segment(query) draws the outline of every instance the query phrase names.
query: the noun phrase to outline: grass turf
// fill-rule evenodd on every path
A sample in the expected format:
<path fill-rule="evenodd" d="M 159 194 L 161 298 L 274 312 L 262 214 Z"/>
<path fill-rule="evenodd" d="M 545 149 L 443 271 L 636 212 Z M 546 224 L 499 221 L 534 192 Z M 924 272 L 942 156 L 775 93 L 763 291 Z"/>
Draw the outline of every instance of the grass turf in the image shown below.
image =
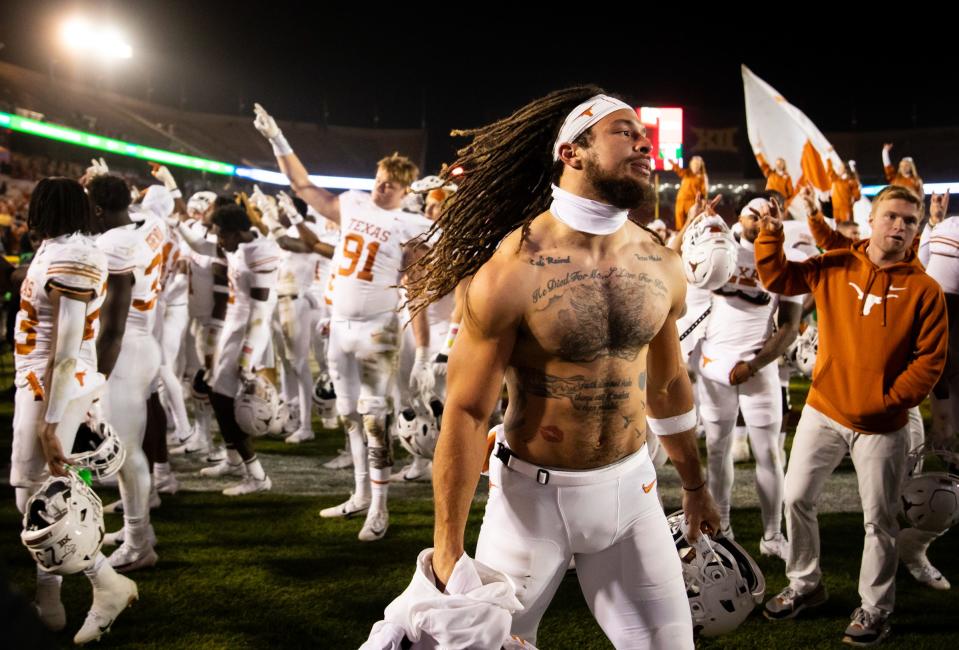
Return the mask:
<path fill-rule="evenodd" d="M 103 648 L 356 648 L 364 641 L 373 622 L 381 618 L 384 607 L 408 585 L 417 553 L 432 542 L 432 502 L 428 499 L 396 499 L 391 502 L 391 528 L 385 539 L 371 545 L 355 540 L 363 519 L 329 520 L 318 518 L 317 509 L 330 503 L 311 497 L 262 494 L 231 501 L 217 493 L 181 493 L 163 498 L 163 506 L 153 514 L 161 562 L 153 569 L 130 574 L 139 584 L 140 602 L 120 617 L 112 633 L 104 637 Z M 704 648 L 812 648 L 837 646 L 852 610 L 859 604 L 856 588 L 862 545 L 862 519 L 860 514 L 824 514 L 820 516 L 825 579 L 832 598 L 825 605 L 793 621 L 772 623 L 763 619 L 758 610 L 734 633 L 717 639 L 700 639 L 698 645 Z M 919 586 L 901 569 L 893 635 L 886 648 L 959 648 L 959 626 L 953 617 L 959 609 L 959 591 L 938 592 Z M 590 614 L 572 574 L 565 579 L 540 627 L 539 648 L 611 648 Z M 14 589 L 32 598 L 35 567 L 17 539 L 20 523 L 10 487 L 0 491 L 0 553 Z M 759 557 L 760 518 L 757 511 L 741 509 L 731 515 L 737 536 L 763 568 L 769 597 L 786 586 L 782 561 Z M 64 580 L 63 598 L 68 614 L 67 629 L 53 638 L 55 644 L 67 647 L 91 603 L 89 582 L 79 575 Z M 280 442 L 260 441 L 261 452 L 330 456 L 342 438 L 331 434 L 295 449 Z M 953 541 L 947 536 L 931 547 L 930 558 L 947 576 L 959 576 Z M 481 506 L 472 508 L 466 544 L 472 549 L 482 517 Z M 0 430 L 10 432 L 11 404 L 0 403 Z M 107 515 L 107 530 L 116 530 L 122 523 L 120 516 Z M 0 453 L 9 454 L 9 435 L 0 438 Z M 116 491 L 102 490 L 104 503 L 116 498 Z M 668 512 L 679 504 L 667 504 Z"/>

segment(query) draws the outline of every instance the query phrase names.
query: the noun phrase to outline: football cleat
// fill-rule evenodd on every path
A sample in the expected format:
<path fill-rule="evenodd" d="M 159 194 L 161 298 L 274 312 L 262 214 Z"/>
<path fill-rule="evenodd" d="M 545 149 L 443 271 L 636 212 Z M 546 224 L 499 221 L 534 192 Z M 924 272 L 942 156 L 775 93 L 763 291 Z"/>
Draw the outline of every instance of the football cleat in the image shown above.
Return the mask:
<path fill-rule="evenodd" d="M 221 477 L 234 476 L 245 477 L 245 471 L 243 463 L 231 464 L 228 460 L 224 459 L 217 464 L 210 467 L 202 468 L 199 473 L 203 477 Z"/>
<path fill-rule="evenodd" d="M 385 509 L 370 510 L 367 515 L 365 522 L 358 536 L 359 541 L 375 541 L 383 538 L 388 528 L 389 522 L 389 512 Z"/>
<path fill-rule="evenodd" d="M 121 575 L 117 575 L 110 579 L 111 584 L 110 588 L 93 588 L 93 603 L 81 628 L 74 637 L 74 644 L 81 645 L 94 641 L 99 640 L 103 634 L 109 632 L 112 625 L 121 612 L 138 600 L 138 590 L 135 582 Z"/>
<path fill-rule="evenodd" d="M 250 476 L 248 476 L 238 484 L 223 490 L 223 494 L 227 496 L 240 496 L 257 492 L 268 491 L 272 489 L 272 483 L 269 477 L 265 476 L 261 481 Z"/>
<path fill-rule="evenodd" d="M 902 558 L 903 563 L 916 581 L 931 588 L 938 590 L 949 590 L 952 586 L 939 570 L 934 567 L 923 553 L 918 558 L 910 559 Z"/>
<path fill-rule="evenodd" d="M 315 434 L 310 430 L 299 430 L 287 436 L 284 441 L 289 444 L 298 444 L 315 439 Z"/>
<path fill-rule="evenodd" d="M 760 555 L 767 556 L 777 557 L 785 561 L 787 558 L 789 548 L 787 541 L 782 533 L 777 533 L 771 539 L 762 538 L 759 545 Z"/>
<path fill-rule="evenodd" d="M 414 457 L 414 461 L 389 477 L 392 482 L 397 482 L 430 481 L 432 477 L 432 461 L 418 457 Z"/>
<path fill-rule="evenodd" d="M 158 556 L 152 546 L 147 544 L 140 548 L 136 548 L 124 541 L 107 559 L 111 566 L 117 571 L 122 573 L 155 566 L 158 560 Z"/>
<path fill-rule="evenodd" d="M 320 516 L 324 518 L 351 517 L 356 514 L 360 514 L 368 510 L 371 502 L 370 498 L 363 500 L 356 497 L 355 495 L 351 494 L 350 498 L 344 503 L 321 510 Z"/>
<path fill-rule="evenodd" d="M 154 487 L 158 493 L 167 494 L 175 494 L 179 488 L 179 483 L 176 477 L 169 468 L 163 470 L 159 469 L 159 464 L 154 465 Z"/>
<path fill-rule="evenodd" d="M 345 469 L 353 466 L 353 461 L 352 456 L 349 450 L 339 449 L 337 456 L 322 465 L 324 468 L 331 469 Z"/>

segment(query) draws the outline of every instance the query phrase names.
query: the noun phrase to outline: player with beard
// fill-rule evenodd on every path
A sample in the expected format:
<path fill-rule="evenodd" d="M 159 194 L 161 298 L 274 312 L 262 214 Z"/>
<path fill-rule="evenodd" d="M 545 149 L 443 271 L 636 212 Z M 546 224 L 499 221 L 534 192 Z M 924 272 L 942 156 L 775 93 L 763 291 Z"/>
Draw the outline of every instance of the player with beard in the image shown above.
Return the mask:
<path fill-rule="evenodd" d="M 494 124 L 460 133 L 474 138 L 454 165 L 468 170 L 435 227 L 443 233 L 422 260 L 409 292 L 415 310 L 450 292 L 463 278 L 474 275 L 466 291 L 461 327 L 448 364 L 447 401 L 432 473 L 436 508 L 432 568 L 440 589 L 459 594 L 462 586 L 451 580 L 455 564 L 465 562 L 464 529 L 480 473 L 488 457 L 491 490 L 476 552 L 477 560 L 510 576 L 523 609 L 513 615 L 512 633 L 534 643 L 540 620 L 574 556 L 581 588 L 600 626 L 616 647 L 693 648 L 692 627 L 680 564 L 657 493 L 655 471 L 646 448 L 647 427 L 660 438 L 681 478 L 691 538 L 719 526 L 718 516 L 702 475 L 694 433 L 695 421 L 691 386 L 681 358 L 676 322 L 684 307 L 686 285 L 679 257 L 626 217 L 650 192 L 651 144 L 633 108 L 589 86 L 553 92 Z M 488 455 L 486 424 L 506 377 L 510 401 L 504 424 L 496 428 L 494 452 Z"/>

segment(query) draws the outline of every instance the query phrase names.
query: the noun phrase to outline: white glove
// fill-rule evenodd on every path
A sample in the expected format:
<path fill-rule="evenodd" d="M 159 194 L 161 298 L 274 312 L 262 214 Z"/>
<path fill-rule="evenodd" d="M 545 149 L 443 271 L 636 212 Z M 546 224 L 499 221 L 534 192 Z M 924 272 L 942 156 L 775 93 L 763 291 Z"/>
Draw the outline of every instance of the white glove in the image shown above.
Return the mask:
<path fill-rule="evenodd" d="M 277 195 L 277 200 L 279 208 L 288 219 L 293 226 L 303 222 L 303 218 L 297 210 L 292 198 L 285 191 L 280 191 Z"/>
<path fill-rule="evenodd" d="M 107 164 L 102 157 L 98 159 L 91 159 L 91 165 L 86 170 L 85 176 L 89 179 L 109 174 L 109 169 Z"/>
<path fill-rule="evenodd" d="M 257 185 L 254 185 L 254 189 L 250 197 L 250 202 L 261 214 L 261 220 L 271 234 L 284 229 L 279 220 L 276 200 L 272 197 L 263 193 Z"/>
<path fill-rule="evenodd" d="M 848 166 L 851 170 L 855 172 L 856 170 L 856 161 L 854 160 L 849 160 L 848 162 Z"/>
<path fill-rule="evenodd" d="M 433 372 L 435 377 L 447 376 L 447 365 L 450 352 L 460 327 L 459 323 L 451 323 L 442 348 L 433 359 L 432 366 Z"/>
<path fill-rule="evenodd" d="M 292 154 L 293 152 L 274 119 L 260 104 L 254 102 L 254 111 L 256 116 L 254 122 L 255 127 L 263 136 L 269 140 L 273 148 L 275 155 L 279 156 Z"/>
<path fill-rule="evenodd" d="M 429 357 L 429 349 L 421 346 L 416 349 L 414 364 L 410 375 L 410 379 L 409 383 L 411 392 L 424 395 L 432 391 L 435 385 L 435 379 Z"/>
<path fill-rule="evenodd" d="M 157 165 L 151 172 L 154 177 L 161 181 L 166 189 L 172 192 L 177 189 L 177 184 L 171 173 L 167 167 L 163 165 Z"/>

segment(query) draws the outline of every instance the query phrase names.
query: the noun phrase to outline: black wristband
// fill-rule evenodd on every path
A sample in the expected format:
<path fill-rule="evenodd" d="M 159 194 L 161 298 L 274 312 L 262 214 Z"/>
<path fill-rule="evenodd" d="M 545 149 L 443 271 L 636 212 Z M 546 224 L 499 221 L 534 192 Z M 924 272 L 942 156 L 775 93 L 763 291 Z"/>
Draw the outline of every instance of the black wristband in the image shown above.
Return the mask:
<path fill-rule="evenodd" d="M 685 491 L 689 492 L 693 492 L 697 491 L 701 489 L 706 485 L 706 481 L 704 479 L 703 482 L 697 486 L 693 488 L 687 488 L 686 486 L 682 486 Z"/>

